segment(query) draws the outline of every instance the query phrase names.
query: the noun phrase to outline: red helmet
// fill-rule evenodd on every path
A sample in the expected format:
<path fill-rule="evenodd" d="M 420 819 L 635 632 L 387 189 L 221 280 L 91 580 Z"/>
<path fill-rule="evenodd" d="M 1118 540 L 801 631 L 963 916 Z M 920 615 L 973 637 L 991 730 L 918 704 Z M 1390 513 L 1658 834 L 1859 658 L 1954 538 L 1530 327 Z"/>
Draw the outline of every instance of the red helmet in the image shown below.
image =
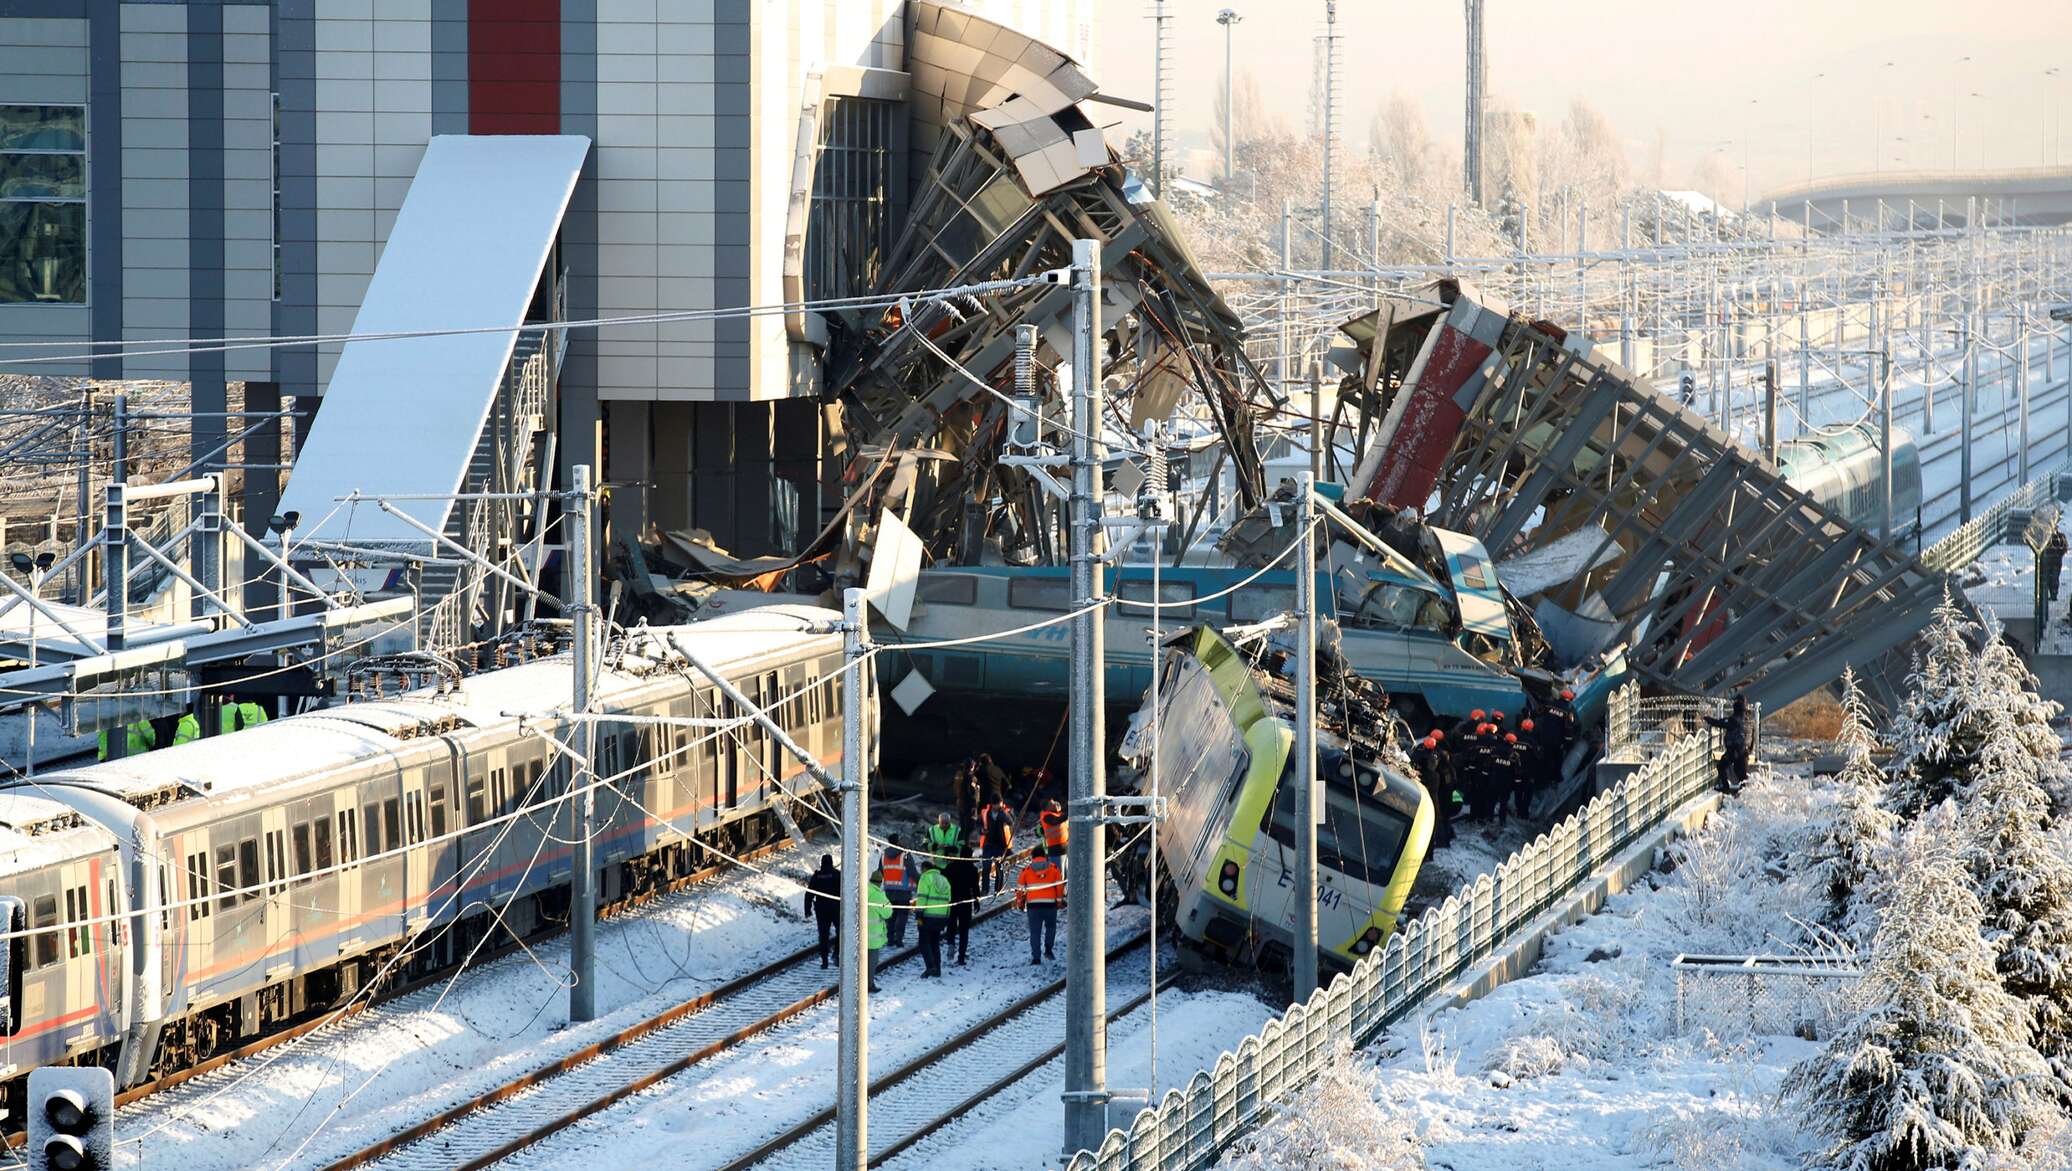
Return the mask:
<path fill-rule="evenodd" d="M 1499 723 L 1504 720 L 1506 714 L 1501 711 L 1497 711 L 1493 713 L 1493 721 Z"/>
<path fill-rule="evenodd" d="M 1428 738 L 1436 742 L 1443 742 L 1444 738 L 1444 732 L 1435 728 L 1428 734 Z"/>
<path fill-rule="evenodd" d="M 1530 732 L 1534 730 L 1534 721 L 1528 718 L 1521 721 L 1520 727 L 1522 731 Z"/>
<path fill-rule="evenodd" d="M 1565 689 L 1560 692 L 1561 698 L 1565 701 L 1572 701 L 1574 698 L 1574 693 L 1572 689 Z"/>
<path fill-rule="evenodd" d="M 1492 735 L 1496 730 L 1494 724 L 1484 723 L 1477 727 L 1477 733 L 1483 735 Z"/>
<path fill-rule="evenodd" d="M 1507 744 L 1515 744 L 1517 741 L 1517 736 L 1512 733 L 1506 733 L 1504 739 Z"/>
<path fill-rule="evenodd" d="M 1420 742 L 1420 747 L 1430 750 L 1436 748 L 1436 742 L 1432 737 L 1428 736 Z"/>
<path fill-rule="evenodd" d="M 1479 722 L 1487 719 L 1487 712 L 1483 709 L 1478 708 L 1471 711 L 1470 718 L 1475 721 Z"/>

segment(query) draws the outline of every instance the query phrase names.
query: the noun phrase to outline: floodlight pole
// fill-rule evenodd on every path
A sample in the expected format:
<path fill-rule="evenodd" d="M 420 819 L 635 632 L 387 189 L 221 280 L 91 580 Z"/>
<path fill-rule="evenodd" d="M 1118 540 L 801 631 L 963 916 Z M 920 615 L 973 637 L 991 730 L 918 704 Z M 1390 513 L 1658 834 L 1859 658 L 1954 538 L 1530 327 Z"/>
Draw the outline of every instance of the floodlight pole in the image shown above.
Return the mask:
<path fill-rule="evenodd" d="M 865 681 L 866 590 L 851 588 L 843 594 L 844 673 L 841 807 L 842 827 L 842 900 L 839 944 L 840 960 L 840 1016 L 838 1045 L 837 1148 L 836 1166 L 841 1171 L 865 1171 L 868 1165 L 868 992 L 873 975 L 867 943 L 868 785 L 869 772 L 864 723 L 867 700 Z"/>
<path fill-rule="evenodd" d="M 1296 667 L 1297 696 L 1296 763 L 1292 783 L 1297 787 L 1296 836 L 1295 916 L 1293 948 L 1294 1001 L 1305 1003 L 1318 987 L 1317 856 L 1317 824 L 1323 812 L 1317 788 L 1316 661 L 1316 618 L 1315 477 L 1309 472 L 1298 473 L 1298 551 L 1296 561 L 1297 636 Z"/>
<path fill-rule="evenodd" d="M 570 990 L 570 1022 L 596 1020 L 595 925 L 597 910 L 596 870 L 594 857 L 595 797 L 593 784 L 582 780 L 582 762 L 595 762 L 595 723 L 583 718 L 576 729 L 581 757 L 569 763 L 570 784 L 580 787 L 573 810 L 576 822 L 572 836 L 572 888 L 571 927 L 573 983 Z M 571 489 L 563 499 L 569 525 L 566 592 L 569 596 L 568 614 L 573 624 L 573 710 L 579 716 L 588 714 L 591 693 L 592 637 L 595 623 L 590 560 L 592 494 L 590 465 L 584 464 L 571 468 Z"/>

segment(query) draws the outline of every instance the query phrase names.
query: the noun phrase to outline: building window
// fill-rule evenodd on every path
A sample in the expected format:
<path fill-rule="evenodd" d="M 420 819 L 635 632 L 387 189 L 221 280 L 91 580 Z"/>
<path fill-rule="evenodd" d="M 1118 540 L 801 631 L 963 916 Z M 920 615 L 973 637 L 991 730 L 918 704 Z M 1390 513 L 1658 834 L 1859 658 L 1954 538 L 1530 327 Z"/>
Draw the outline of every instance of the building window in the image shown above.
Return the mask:
<path fill-rule="evenodd" d="M 808 300 L 857 296 L 870 291 L 892 242 L 892 201 L 898 193 L 893 174 L 902 148 L 895 141 L 895 130 L 905 123 L 905 103 L 855 97 L 836 97 L 823 102 L 806 241 L 805 287 Z"/>
<path fill-rule="evenodd" d="M 272 125 L 271 152 L 271 220 L 272 300 L 280 301 L 282 288 L 280 230 L 281 186 L 280 157 L 281 133 L 281 108 L 280 95 L 276 92 L 271 95 Z"/>
<path fill-rule="evenodd" d="M 0 105 L 0 303 L 32 302 L 82 304 L 86 301 L 86 200 L 85 109 L 78 106 Z"/>

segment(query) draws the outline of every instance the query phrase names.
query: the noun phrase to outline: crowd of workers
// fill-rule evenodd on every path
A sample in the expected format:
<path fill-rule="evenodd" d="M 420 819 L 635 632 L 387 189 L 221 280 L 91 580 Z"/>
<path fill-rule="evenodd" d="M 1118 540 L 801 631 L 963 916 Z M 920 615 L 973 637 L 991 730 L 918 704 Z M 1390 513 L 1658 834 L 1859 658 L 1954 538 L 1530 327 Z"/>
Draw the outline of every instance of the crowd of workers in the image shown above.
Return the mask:
<path fill-rule="evenodd" d="M 1513 725 L 1504 711 L 1476 709 L 1449 730 L 1434 728 L 1411 749 L 1410 760 L 1437 807 L 1432 845 L 1440 848 L 1452 842 L 1454 822 L 1489 819 L 1501 824 L 1508 815 L 1529 816 L 1538 792 L 1554 788 L 1562 777 L 1562 764 L 1579 731 L 1573 707 L 1574 692 L 1566 689 L 1536 705 Z"/>
<path fill-rule="evenodd" d="M 1031 966 L 1055 959 L 1058 914 L 1065 907 L 1064 859 L 1070 833 L 1061 803 L 1045 796 L 1050 783 L 1046 770 L 1024 769 L 1024 799 L 1019 807 L 1006 799 L 1006 773 L 984 755 L 960 764 L 953 783 L 958 813 L 943 812 L 924 829 L 921 842 L 910 847 L 892 833 L 880 850 L 866 886 L 866 928 L 872 991 L 881 951 L 905 946 L 908 925 L 915 926 L 926 978 L 941 979 L 946 955 L 955 966 L 968 966 L 972 926 L 982 898 L 1008 896 L 1026 919 Z M 806 910 L 817 926 L 819 959 L 824 969 L 839 938 L 841 874 L 831 855 L 823 855 L 805 895 Z M 1016 832 L 1026 807 L 1040 801 L 1035 827 L 1039 838 L 1017 870 Z"/>

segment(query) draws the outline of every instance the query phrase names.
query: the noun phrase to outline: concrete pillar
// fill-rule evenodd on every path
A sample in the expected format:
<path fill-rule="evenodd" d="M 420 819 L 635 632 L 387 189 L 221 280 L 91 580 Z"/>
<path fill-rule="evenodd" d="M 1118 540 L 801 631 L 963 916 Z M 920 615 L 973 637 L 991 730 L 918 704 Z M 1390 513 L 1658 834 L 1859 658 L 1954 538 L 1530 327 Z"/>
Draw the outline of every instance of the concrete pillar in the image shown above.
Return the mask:
<path fill-rule="evenodd" d="M 661 531 L 691 528 L 692 507 L 691 487 L 693 415 L 696 404 L 685 402 L 656 402 L 651 407 L 650 448 L 652 484 L 648 493 L 647 518 Z"/>
<path fill-rule="evenodd" d="M 626 537 L 638 538 L 645 530 L 649 518 L 650 500 L 654 484 L 654 403 L 643 401 L 610 401 L 602 404 L 605 430 L 605 479 L 610 489 L 609 539 L 613 546 Z"/>
<path fill-rule="evenodd" d="M 245 472 L 242 497 L 243 525 L 247 531 L 264 541 L 268 531 L 268 522 L 278 503 L 281 472 L 265 466 L 282 463 L 282 437 L 285 421 L 278 418 L 262 420 L 251 413 L 280 411 L 282 399 L 279 382 L 245 381 L 242 409 L 247 413 L 237 420 L 239 429 L 258 426 L 244 441 Z M 278 595 L 278 584 L 260 572 L 265 565 L 255 556 L 245 558 L 244 605 L 248 612 L 269 613 Z"/>

